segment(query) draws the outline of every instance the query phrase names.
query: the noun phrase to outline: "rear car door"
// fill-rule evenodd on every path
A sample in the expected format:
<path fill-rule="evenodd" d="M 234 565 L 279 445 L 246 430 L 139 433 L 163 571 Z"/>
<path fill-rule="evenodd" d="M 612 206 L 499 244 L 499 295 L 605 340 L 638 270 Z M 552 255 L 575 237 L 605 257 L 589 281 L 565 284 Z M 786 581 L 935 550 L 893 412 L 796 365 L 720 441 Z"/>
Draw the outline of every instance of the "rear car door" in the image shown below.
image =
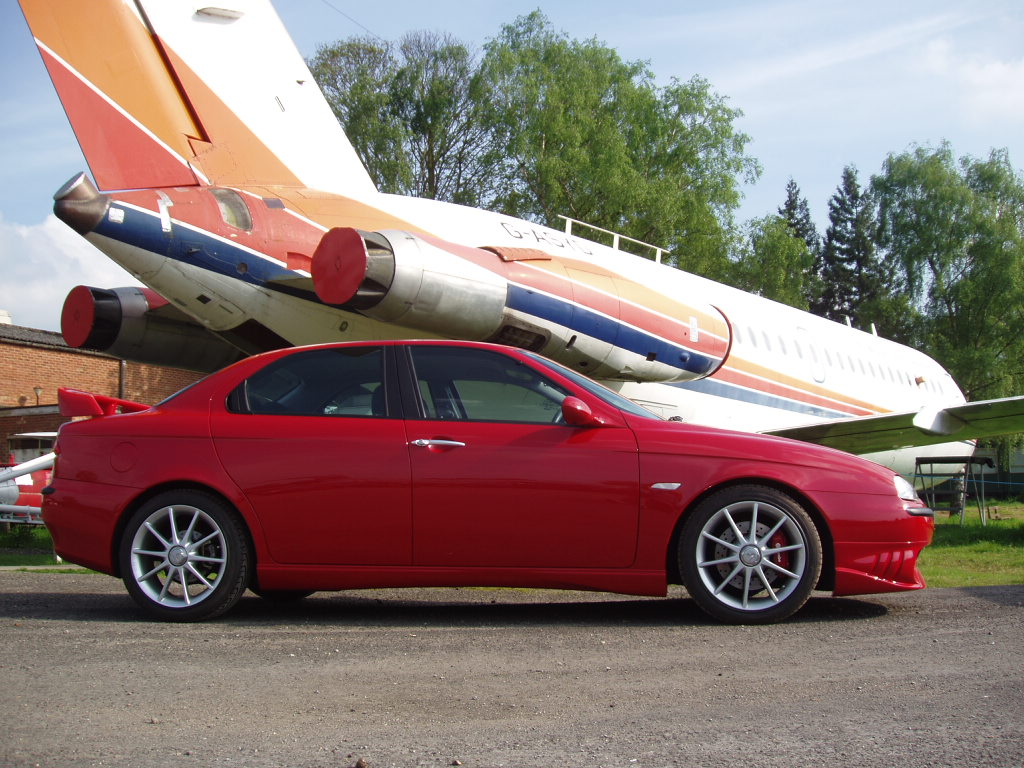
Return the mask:
<path fill-rule="evenodd" d="M 316 348 L 281 357 L 244 381 L 232 392 L 224 409 L 214 407 L 211 422 L 214 444 L 224 467 L 255 509 L 273 559 L 282 563 L 376 565 L 402 565 L 411 563 L 411 506 L 410 471 L 404 424 L 390 401 L 389 389 L 394 389 L 392 351 L 388 346 Z"/>

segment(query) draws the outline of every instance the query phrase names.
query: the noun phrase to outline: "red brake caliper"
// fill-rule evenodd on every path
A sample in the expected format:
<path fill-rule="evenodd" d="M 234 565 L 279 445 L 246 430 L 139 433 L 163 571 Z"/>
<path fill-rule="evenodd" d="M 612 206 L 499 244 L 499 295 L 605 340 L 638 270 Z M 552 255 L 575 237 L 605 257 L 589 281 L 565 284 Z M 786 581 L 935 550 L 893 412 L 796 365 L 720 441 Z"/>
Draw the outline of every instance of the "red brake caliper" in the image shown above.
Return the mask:
<path fill-rule="evenodd" d="M 771 558 L 772 562 L 778 566 L 787 570 L 790 569 L 791 558 L 789 552 L 782 552 L 774 554 Z M 788 541 L 782 533 L 778 532 L 769 540 L 769 549 L 773 549 L 781 547 L 787 546 Z"/>

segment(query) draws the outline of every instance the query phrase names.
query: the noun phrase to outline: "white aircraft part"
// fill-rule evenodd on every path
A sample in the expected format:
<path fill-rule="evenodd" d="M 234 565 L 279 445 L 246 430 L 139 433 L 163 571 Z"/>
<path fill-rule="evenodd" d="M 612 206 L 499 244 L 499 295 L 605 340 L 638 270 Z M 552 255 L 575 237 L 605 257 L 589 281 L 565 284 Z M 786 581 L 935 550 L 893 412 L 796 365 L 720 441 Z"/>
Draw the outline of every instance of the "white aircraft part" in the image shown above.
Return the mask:
<path fill-rule="evenodd" d="M 306 187 L 363 199 L 376 197 L 377 190 L 271 4 L 263 0 L 234 0 L 224 5 L 231 14 L 204 13 L 197 3 L 179 0 L 138 0 L 156 34 L 207 84 L 228 107 Z"/>

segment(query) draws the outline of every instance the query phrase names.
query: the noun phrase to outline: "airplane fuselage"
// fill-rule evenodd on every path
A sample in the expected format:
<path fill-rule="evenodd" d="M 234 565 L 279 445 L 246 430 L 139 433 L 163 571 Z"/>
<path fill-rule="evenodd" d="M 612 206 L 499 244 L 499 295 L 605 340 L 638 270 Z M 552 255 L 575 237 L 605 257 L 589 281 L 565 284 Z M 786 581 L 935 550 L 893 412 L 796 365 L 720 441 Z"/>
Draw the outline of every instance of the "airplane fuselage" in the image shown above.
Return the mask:
<path fill-rule="evenodd" d="M 380 195 L 375 204 L 307 190 L 263 187 L 246 190 L 171 188 L 111 194 L 87 239 L 204 328 L 249 353 L 274 346 L 363 339 L 448 337 L 498 341 L 526 346 L 600 380 L 665 417 L 752 431 L 765 431 L 812 422 L 962 404 L 964 398 L 948 374 L 935 361 L 910 348 L 607 246 L 506 216 L 441 203 Z M 375 231 L 395 251 L 391 290 L 404 278 L 417 289 L 380 309 L 354 297 L 335 305 L 319 296 L 313 260 L 325 262 L 331 273 L 348 270 L 351 253 L 325 251 L 326 233 L 356 226 L 363 235 Z M 970 452 L 970 446 L 941 444 L 875 456 L 909 474 L 915 456 Z M 424 288 L 432 278 L 441 289 Z"/>

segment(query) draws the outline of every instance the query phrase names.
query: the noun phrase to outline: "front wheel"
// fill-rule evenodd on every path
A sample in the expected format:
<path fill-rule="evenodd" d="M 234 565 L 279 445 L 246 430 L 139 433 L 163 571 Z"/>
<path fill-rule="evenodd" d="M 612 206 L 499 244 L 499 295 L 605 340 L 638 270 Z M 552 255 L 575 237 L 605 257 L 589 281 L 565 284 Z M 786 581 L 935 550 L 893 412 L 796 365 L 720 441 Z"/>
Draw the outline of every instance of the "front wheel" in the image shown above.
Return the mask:
<path fill-rule="evenodd" d="M 122 578 L 130 595 L 143 609 L 156 618 L 175 621 L 198 621 L 220 615 L 236 604 L 249 582 L 252 564 L 248 541 L 240 521 L 234 510 L 212 495 L 200 491 L 184 489 L 162 493 L 140 507 L 129 520 L 121 540 L 120 563 Z"/>
<path fill-rule="evenodd" d="M 781 620 L 793 614 L 806 602 L 819 578 L 822 560 L 821 541 L 813 522 L 799 503 L 785 493 L 766 486 L 746 485 L 723 489 L 704 500 L 689 514 L 679 537 L 678 562 L 685 588 L 702 609 L 715 618 L 728 623 L 762 624 Z"/>

